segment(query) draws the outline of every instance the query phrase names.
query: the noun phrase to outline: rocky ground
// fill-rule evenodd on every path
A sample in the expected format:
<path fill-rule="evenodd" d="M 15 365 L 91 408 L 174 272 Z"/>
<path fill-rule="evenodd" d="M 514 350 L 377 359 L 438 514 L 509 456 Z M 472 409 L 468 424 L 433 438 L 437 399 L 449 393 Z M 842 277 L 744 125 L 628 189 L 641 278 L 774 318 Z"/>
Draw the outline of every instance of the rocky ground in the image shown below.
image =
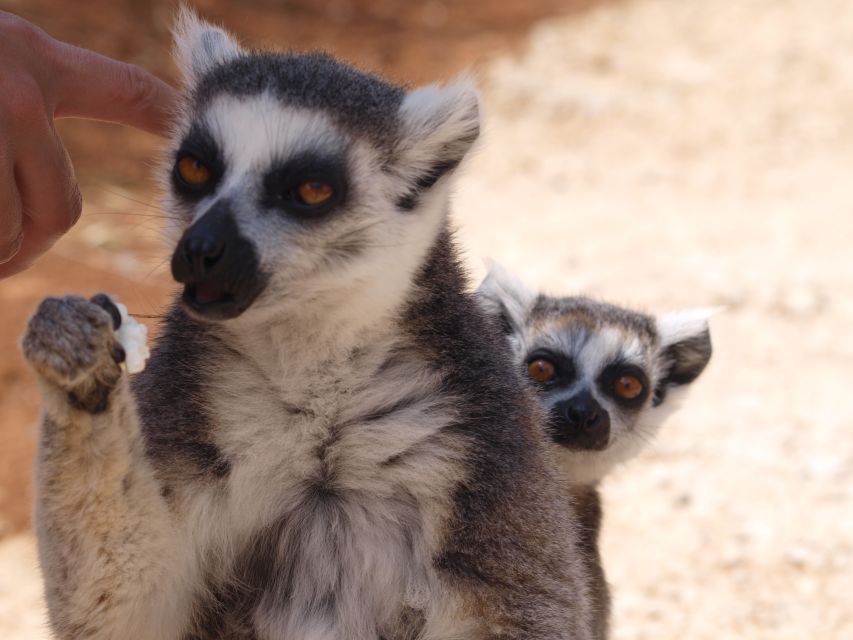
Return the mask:
<path fill-rule="evenodd" d="M 607 482 L 603 552 L 615 596 L 614 639 L 839 639 L 853 636 L 853 396 L 846 388 L 853 376 L 853 264 L 849 249 L 853 230 L 853 26 L 845 0 L 632 0 L 606 4 L 578 15 L 546 17 L 530 30 L 522 47 L 479 65 L 489 126 L 480 151 L 467 168 L 453 208 L 472 269 L 481 274 L 483 258 L 497 258 L 529 282 L 555 293 L 583 292 L 653 311 L 722 304 L 727 310 L 713 319 L 714 359 L 684 406 L 645 454 Z M 152 268 L 166 253 L 142 236 L 152 220 L 104 215 L 105 211 L 146 212 L 127 197 L 151 202 L 148 190 L 124 191 L 91 188 L 84 222 L 36 271 L 0 285 L 4 327 L 18 335 L 26 312 L 44 291 L 102 288 L 101 281 L 127 293 L 141 311 L 156 311 L 169 284 Z M 43 638 L 33 543 L 26 532 L 0 542 L 0 636 L 15 640 Z M 32 380 L 3 365 L 2 430 L 12 429 L 11 416 L 33 420 Z M 19 452 L 18 475 L 30 466 L 32 435 L 17 428 Z M 26 489 L 0 476 L 9 506 Z"/>

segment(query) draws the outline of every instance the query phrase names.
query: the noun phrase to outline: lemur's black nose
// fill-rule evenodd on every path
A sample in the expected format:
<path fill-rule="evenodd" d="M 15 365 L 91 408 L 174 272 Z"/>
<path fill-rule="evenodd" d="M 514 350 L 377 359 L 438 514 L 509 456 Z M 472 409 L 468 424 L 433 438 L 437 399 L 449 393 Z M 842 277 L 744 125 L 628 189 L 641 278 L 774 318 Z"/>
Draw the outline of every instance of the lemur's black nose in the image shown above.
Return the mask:
<path fill-rule="evenodd" d="M 185 285 L 182 302 L 195 313 L 216 319 L 233 318 L 243 312 L 255 299 L 265 287 L 266 277 L 261 271 L 254 243 L 242 236 L 228 201 L 220 200 L 215 203 L 185 231 L 172 256 L 172 272 L 176 281 Z"/>
<path fill-rule="evenodd" d="M 588 430 L 592 430 L 601 422 L 602 414 L 602 409 L 600 405 L 587 391 L 576 396 L 567 402 L 565 408 L 566 417 L 569 423 L 581 429 Z"/>
<path fill-rule="evenodd" d="M 172 259 L 172 269 L 175 279 L 182 283 L 196 283 L 207 279 L 228 267 L 224 258 L 236 253 L 237 245 L 246 244 L 239 236 L 237 228 L 227 203 L 217 203 L 188 228 L 179 242 Z"/>
<path fill-rule="evenodd" d="M 552 410 L 551 430 L 553 439 L 557 442 L 573 448 L 591 450 L 602 450 L 608 446 L 610 433 L 610 418 L 608 413 L 598 402 L 587 389 L 567 400 L 556 404 Z"/>
<path fill-rule="evenodd" d="M 184 259 L 195 277 L 201 279 L 213 269 L 223 256 L 225 248 L 225 240 L 221 235 L 217 236 L 211 233 L 206 229 L 202 229 L 200 233 L 192 234 L 184 238 L 181 244 L 181 249 Z"/>

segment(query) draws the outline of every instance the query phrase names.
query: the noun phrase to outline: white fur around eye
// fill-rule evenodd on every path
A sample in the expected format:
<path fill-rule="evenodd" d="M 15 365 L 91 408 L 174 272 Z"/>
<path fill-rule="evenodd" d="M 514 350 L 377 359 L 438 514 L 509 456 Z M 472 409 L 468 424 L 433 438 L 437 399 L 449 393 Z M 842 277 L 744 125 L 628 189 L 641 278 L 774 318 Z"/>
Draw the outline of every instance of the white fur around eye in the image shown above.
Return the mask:
<path fill-rule="evenodd" d="M 328 151 L 332 153 L 340 149 L 344 143 L 343 136 L 325 113 L 300 108 L 286 107 L 270 91 L 249 97 L 239 97 L 221 94 L 211 101 L 204 111 L 204 121 L 208 129 L 213 132 L 217 143 L 221 148 L 227 168 L 226 184 L 220 187 L 220 191 L 227 191 L 230 186 L 246 179 L 255 179 L 266 171 L 277 160 L 284 160 L 303 151 Z"/>

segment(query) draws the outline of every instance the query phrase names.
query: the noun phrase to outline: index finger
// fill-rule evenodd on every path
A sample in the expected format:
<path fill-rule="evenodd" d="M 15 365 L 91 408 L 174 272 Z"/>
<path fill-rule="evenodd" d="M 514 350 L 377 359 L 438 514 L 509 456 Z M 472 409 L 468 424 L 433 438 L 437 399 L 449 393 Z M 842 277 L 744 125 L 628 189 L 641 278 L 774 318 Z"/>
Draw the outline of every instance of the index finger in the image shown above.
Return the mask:
<path fill-rule="evenodd" d="M 114 60 L 100 54 L 60 42 L 57 61 L 59 70 L 56 91 L 55 117 L 79 117 L 130 125 L 161 136 L 168 135 L 171 121 L 177 111 L 179 101 L 177 92 L 169 85 L 138 66 Z"/>

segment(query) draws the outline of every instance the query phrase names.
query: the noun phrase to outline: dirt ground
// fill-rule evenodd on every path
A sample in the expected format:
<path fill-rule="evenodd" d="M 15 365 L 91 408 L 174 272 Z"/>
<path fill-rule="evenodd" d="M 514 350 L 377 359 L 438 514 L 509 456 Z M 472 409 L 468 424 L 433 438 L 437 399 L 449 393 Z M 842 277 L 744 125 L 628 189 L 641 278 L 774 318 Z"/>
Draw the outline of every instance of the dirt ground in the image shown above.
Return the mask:
<path fill-rule="evenodd" d="M 615 596 L 614 639 L 838 639 L 853 637 L 853 398 L 846 388 L 853 375 L 853 263 L 849 249 L 853 232 L 853 27 L 846 0 L 625 0 L 562 16 L 556 3 L 518 2 L 525 18 L 497 17 L 453 3 L 409 3 L 409 14 L 350 12 L 350 27 L 337 27 L 340 7 L 361 9 L 360 3 L 328 3 L 326 14 L 310 14 L 298 4 L 281 22 L 263 22 L 258 5 L 222 17 L 248 38 L 301 46 L 317 42 L 399 77 L 425 81 L 477 62 L 488 121 L 486 137 L 461 182 L 453 209 L 473 272 L 482 273 L 482 259 L 495 257 L 531 283 L 557 293 L 581 292 L 655 311 L 694 306 L 725 305 L 713 322 L 715 357 L 681 412 L 674 416 L 647 452 L 607 481 L 603 553 Z M 97 124 L 69 129 L 73 157 L 81 159 L 87 208 L 79 228 L 33 271 L 0 284 L 0 489 L 0 525 L 9 534 L 0 545 L 0 637 L 16 640 L 45 638 L 32 538 L 25 530 L 37 396 L 13 346 L 27 314 L 42 295 L 71 290 L 115 290 L 139 313 L 157 313 L 169 289 L 156 225 L 146 167 L 156 142 Z M 122 53 L 170 75 L 155 28 L 149 43 Z M 36 20 L 48 21 L 47 2 L 21 2 Z M 106 9 L 80 18 L 98 25 L 113 25 Z M 318 15 L 335 27 L 311 32 Z M 102 51 L 119 46 L 100 31 Z M 470 18 L 472 27 L 457 28 L 461 16 Z M 135 19 L 113 20 L 131 30 Z"/>

